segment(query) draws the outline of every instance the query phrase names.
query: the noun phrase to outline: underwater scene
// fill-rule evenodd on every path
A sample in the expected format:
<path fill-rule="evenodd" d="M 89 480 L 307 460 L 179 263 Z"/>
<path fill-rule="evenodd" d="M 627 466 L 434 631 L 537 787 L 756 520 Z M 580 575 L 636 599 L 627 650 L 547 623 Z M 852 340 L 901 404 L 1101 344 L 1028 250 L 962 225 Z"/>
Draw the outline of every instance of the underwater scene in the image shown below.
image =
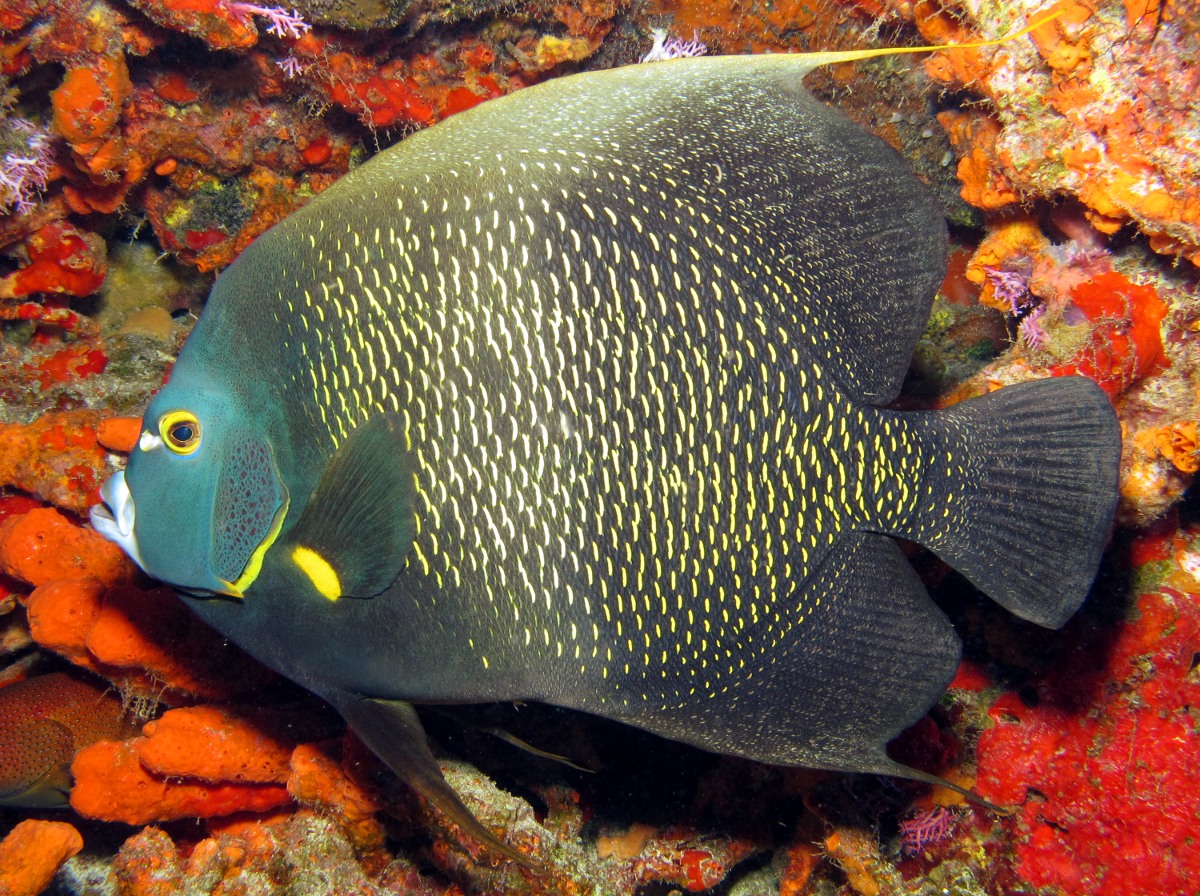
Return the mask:
<path fill-rule="evenodd" d="M 1193 0 L 300 0 L 0 0 L 0 896 L 470 896 L 476 894 L 803 896 L 1200 895 L 1200 498 L 1200 5 Z"/>

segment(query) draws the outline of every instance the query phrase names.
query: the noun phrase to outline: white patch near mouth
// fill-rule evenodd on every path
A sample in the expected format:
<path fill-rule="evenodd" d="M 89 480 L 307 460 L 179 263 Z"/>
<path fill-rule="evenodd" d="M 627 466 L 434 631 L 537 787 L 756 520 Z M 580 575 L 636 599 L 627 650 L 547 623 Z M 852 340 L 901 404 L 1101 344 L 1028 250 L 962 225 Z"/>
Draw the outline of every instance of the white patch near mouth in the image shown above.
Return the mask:
<path fill-rule="evenodd" d="M 144 570 L 145 569 L 134 532 L 135 512 L 135 504 L 127 486 L 123 472 L 118 472 L 112 476 L 101 486 L 100 493 L 104 503 L 93 506 L 90 512 L 90 520 L 94 530 L 119 546 Z"/>

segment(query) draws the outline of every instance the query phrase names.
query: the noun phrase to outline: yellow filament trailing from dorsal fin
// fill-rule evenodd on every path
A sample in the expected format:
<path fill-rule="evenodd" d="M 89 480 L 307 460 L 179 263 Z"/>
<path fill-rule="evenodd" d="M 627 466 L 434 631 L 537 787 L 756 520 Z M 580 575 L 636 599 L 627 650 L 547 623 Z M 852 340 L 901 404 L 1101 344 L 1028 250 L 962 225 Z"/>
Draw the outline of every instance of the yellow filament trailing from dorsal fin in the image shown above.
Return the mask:
<path fill-rule="evenodd" d="M 1042 17 L 1023 28 L 1000 38 L 963 43 L 927 46 L 836 51 L 795 54 L 804 57 L 808 70 L 822 66 L 885 56 L 965 49 L 975 49 L 1000 46 L 1030 33 L 1063 15 L 1066 9 L 1061 9 Z"/>

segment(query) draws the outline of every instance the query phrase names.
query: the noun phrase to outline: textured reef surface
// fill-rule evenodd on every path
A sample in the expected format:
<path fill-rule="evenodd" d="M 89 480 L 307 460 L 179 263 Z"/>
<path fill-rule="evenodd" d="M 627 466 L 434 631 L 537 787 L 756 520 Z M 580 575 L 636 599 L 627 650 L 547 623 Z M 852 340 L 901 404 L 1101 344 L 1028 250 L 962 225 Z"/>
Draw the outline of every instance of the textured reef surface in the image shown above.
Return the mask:
<path fill-rule="evenodd" d="M 750 0 L 709 3 L 690 0 L 302 0 L 285 8 L 223 0 L 8 0 L 0 6 L 0 807 L 0 893 L 191 894 L 779 894 L 1186 893 L 1200 874 L 1199 792 L 1190 773 L 1200 740 L 1200 509 L 1192 486 L 1200 463 L 1200 67 L 1200 7 L 1190 0 Z M 908 407 L 940 406 L 1026 379 L 1079 372 L 1101 384 L 1117 408 L 1125 436 L 1118 529 L 1089 603 L 1060 633 L 1015 622 L 928 555 L 913 560 L 966 644 L 959 676 L 934 711 L 892 744 L 894 757 L 974 790 L 1004 813 L 913 783 L 775 768 L 709 755 L 617 726 L 546 707 L 484 707 L 426 719 L 448 779 L 483 823 L 543 865 L 538 873 L 486 854 L 395 780 L 327 708 L 222 641 L 83 522 L 100 484 L 136 443 L 140 411 L 164 379 L 215 275 L 258 235 L 381 147 L 489 98 L 573 71 L 635 62 L 652 48 L 654 30 L 711 53 L 772 52 L 996 39 L 1052 11 L 1061 15 L 1009 45 L 837 66 L 811 75 L 809 86 L 897 147 L 943 201 L 954 231 L 950 268 L 902 400 Z M 501 729 L 590 770 L 541 759 L 492 734 Z"/>

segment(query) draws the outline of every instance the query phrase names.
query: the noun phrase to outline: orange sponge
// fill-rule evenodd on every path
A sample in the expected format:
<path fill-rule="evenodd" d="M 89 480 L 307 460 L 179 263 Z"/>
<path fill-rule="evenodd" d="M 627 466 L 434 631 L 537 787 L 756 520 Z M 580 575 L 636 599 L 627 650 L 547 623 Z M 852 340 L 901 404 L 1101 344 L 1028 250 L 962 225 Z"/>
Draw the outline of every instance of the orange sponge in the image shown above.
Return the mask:
<path fill-rule="evenodd" d="M 61 864 L 81 850 L 83 845 L 82 837 L 74 827 L 67 823 L 29 819 L 19 823 L 0 844 L 0 892 L 8 896 L 37 896 L 48 887 Z"/>
<path fill-rule="evenodd" d="M 86 817 L 137 825 L 187 818 L 203 818 L 227 815 L 241 811 L 261 812 L 287 804 L 290 800 L 286 787 L 276 784 L 210 784 L 191 779 L 169 779 L 148 771 L 138 758 L 139 739 L 119 743 L 100 742 L 78 754 L 72 767 L 75 785 L 70 802 L 75 811 Z"/>
<path fill-rule="evenodd" d="M 0 571 L 35 586 L 62 579 L 94 579 L 108 588 L 133 581 L 137 569 L 119 547 L 95 532 L 72 523 L 66 516 L 51 508 L 37 508 L 17 517 L 11 517 L 0 523 Z"/>

